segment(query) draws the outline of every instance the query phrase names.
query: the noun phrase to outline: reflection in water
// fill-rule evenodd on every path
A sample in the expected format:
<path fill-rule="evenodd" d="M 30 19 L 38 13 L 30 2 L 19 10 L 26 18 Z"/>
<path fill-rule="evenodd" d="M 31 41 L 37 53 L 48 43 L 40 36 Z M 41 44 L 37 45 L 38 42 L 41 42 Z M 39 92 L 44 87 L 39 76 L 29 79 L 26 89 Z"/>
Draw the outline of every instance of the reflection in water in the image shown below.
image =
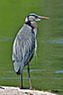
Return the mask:
<path fill-rule="evenodd" d="M 55 79 L 63 79 L 63 77 L 50 77 L 48 78 Z"/>
<path fill-rule="evenodd" d="M 63 44 L 63 39 L 53 39 L 51 40 L 47 40 L 49 41 L 43 40 L 42 41 L 43 43 L 47 43 L 48 42 L 52 43 Z"/>
<path fill-rule="evenodd" d="M 14 37 L 2 36 L 0 36 L 0 42 L 3 41 L 8 41 L 13 39 Z"/>
<path fill-rule="evenodd" d="M 22 79 L 19 77 L 0 77 L 0 79 Z M 23 79 L 28 79 L 28 77 L 23 77 Z M 31 79 L 37 79 L 35 77 L 31 77 Z"/>
<path fill-rule="evenodd" d="M 0 79 L 20 79 L 20 77 L 0 77 Z M 46 70 L 36 69 L 30 69 L 30 72 L 36 71 L 34 72 L 39 71 L 37 72 L 41 71 L 45 71 Z M 14 73 L 16 71 L 8 71 L 8 73 Z M 28 77 L 23 77 L 23 79 L 28 79 Z M 31 79 L 37 79 L 35 77 L 31 77 Z M 27 70 L 23 70 L 23 72 L 27 72 Z"/>
<path fill-rule="evenodd" d="M 20 77 L 0 77 L 0 79 L 20 79 Z M 40 72 L 40 71 L 44 71 L 46 70 L 36 69 L 31 69 L 30 72 L 36 71 L 35 72 L 37 71 Z M 8 73 L 14 73 L 16 71 L 8 71 Z M 23 79 L 28 79 L 28 77 L 23 77 Z M 31 79 L 37 79 L 35 77 L 31 77 Z M 25 72 L 27 72 L 27 70 L 22 71 Z"/>
<path fill-rule="evenodd" d="M 37 71 L 44 71 L 46 70 L 36 69 L 30 69 L 30 72 Z M 25 72 L 27 72 L 27 70 L 22 71 Z"/>
<path fill-rule="evenodd" d="M 8 73 L 14 73 L 16 71 L 8 71 Z"/>
<path fill-rule="evenodd" d="M 40 72 L 38 71 L 44 71 L 46 70 L 36 69 L 30 69 L 30 72 L 36 71 Z M 16 71 L 8 71 L 8 73 L 14 73 Z M 27 70 L 23 70 L 23 72 L 27 72 Z"/>
<path fill-rule="evenodd" d="M 63 77 L 56 77 L 53 79 L 63 79 Z"/>
<path fill-rule="evenodd" d="M 63 71 L 57 71 L 54 73 L 63 73 Z"/>
<path fill-rule="evenodd" d="M 41 83 L 44 84 L 44 82 Z"/>

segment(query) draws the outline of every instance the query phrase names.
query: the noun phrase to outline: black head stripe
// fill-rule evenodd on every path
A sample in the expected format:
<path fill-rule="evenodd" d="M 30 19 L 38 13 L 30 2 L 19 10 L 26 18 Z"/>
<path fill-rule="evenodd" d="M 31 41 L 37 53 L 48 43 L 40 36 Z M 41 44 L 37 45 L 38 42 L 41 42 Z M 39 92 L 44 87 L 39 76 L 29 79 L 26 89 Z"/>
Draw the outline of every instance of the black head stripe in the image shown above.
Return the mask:
<path fill-rule="evenodd" d="M 27 25 L 31 26 L 31 21 L 29 21 L 25 24 L 29 24 Z"/>
<path fill-rule="evenodd" d="M 37 18 L 38 18 L 38 16 L 33 14 L 32 14 L 31 14 L 26 17 L 33 16 Z"/>

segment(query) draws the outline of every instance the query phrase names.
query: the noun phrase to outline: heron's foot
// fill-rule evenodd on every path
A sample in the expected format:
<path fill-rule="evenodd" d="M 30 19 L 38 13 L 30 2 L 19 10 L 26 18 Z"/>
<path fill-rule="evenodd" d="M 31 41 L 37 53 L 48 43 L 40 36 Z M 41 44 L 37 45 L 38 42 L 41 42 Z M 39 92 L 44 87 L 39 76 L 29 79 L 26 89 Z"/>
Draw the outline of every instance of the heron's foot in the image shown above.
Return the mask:
<path fill-rule="evenodd" d="M 19 89 L 30 89 L 28 88 L 22 87 Z"/>
<path fill-rule="evenodd" d="M 24 89 L 24 87 L 19 88 L 22 89 Z"/>
<path fill-rule="evenodd" d="M 31 85 L 30 90 L 33 90 Z"/>

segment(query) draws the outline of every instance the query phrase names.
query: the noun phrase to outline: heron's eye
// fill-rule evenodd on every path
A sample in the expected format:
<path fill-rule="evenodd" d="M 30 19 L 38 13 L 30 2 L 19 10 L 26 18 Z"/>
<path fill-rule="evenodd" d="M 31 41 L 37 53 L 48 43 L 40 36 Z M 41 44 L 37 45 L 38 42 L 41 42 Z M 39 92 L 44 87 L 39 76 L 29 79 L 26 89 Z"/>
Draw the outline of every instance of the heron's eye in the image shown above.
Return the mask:
<path fill-rule="evenodd" d="M 35 18 L 38 18 L 36 15 Z"/>

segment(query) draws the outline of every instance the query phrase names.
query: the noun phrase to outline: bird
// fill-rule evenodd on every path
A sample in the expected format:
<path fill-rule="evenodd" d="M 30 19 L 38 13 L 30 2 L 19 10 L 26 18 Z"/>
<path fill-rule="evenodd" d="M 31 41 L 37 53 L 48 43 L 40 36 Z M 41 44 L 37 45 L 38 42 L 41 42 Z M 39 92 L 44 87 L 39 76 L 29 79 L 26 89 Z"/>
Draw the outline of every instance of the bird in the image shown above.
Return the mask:
<path fill-rule="evenodd" d="M 43 19 L 50 19 L 48 17 L 40 16 L 33 13 L 29 14 L 25 19 L 25 22 L 23 26 L 18 32 L 13 44 L 13 50 L 12 57 L 15 73 L 16 71 L 17 75 L 21 75 L 21 89 L 25 88 L 23 86 L 23 70 L 26 65 L 28 65 L 27 68 L 29 78 L 30 88 L 31 89 L 32 89 L 32 85 L 30 76 L 30 72 L 29 63 L 32 59 L 34 54 L 34 50 L 36 53 L 37 45 L 36 41 L 38 28 L 36 21 L 39 21 Z"/>

